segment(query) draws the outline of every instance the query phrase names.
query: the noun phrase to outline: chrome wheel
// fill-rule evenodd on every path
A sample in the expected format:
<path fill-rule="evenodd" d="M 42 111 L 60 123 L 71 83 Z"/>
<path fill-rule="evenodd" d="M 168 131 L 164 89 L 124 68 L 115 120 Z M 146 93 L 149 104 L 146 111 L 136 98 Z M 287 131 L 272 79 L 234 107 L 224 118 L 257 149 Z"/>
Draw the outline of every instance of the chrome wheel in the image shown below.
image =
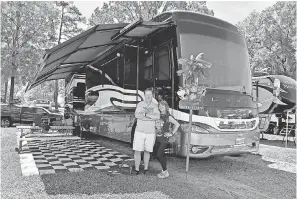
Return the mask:
<path fill-rule="evenodd" d="M 1 121 L 1 127 L 6 128 L 10 126 L 10 120 L 7 118 L 2 118 Z"/>

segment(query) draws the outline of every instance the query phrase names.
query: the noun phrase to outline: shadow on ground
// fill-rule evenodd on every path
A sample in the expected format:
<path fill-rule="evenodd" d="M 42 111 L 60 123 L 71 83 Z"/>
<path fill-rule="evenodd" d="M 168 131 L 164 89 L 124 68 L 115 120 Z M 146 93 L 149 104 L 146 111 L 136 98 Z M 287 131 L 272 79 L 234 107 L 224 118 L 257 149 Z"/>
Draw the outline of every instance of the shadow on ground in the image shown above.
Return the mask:
<path fill-rule="evenodd" d="M 284 149 L 285 145 L 285 141 L 281 140 L 275 140 L 261 139 L 260 142 L 260 144 L 268 145 L 272 146 L 283 147 Z M 292 142 L 292 139 L 294 138 L 289 138 L 287 148 L 291 148 L 296 149 L 296 145 L 293 140 Z"/>

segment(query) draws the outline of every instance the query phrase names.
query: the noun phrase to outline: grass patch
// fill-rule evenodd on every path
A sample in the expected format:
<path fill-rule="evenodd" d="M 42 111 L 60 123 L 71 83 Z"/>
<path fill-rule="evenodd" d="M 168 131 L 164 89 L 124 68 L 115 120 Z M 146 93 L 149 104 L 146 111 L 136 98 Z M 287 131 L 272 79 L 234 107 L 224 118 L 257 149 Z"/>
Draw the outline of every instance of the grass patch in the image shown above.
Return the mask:
<path fill-rule="evenodd" d="M 48 194 L 56 195 L 57 194 L 81 194 L 92 195 L 100 193 L 101 194 L 118 194 L 152 192 L 158 191 L 163 193 L 173 198 L 197 198 L 194 196 L 200 195 L 200 191 L 196 189 L 196 190 L 189 184 L 183 180 L 175 178 L 159 179 L 155 176 L 156 172 L 150 175 L 110 175 L 105 172 L 93 170 L 83 172 L 54 175 L 42 175 L 41 178 L 45 186 L 45 189 Z"/>
<path fill-rule="evenodd" d="M 15 152 L 15 148 L 17 144 L 16 139 L 16 129 L 12 128 L 4 129 L 2 127 L 1 132 L 1 198 L 31 198 L 40 198 L 40 195 L 43 190 L 43 185 L 40 180 L 39 176 L 34 176 L 26 177 L 22 176 L 20 164 L 19 156 L 17 152 Z"/>

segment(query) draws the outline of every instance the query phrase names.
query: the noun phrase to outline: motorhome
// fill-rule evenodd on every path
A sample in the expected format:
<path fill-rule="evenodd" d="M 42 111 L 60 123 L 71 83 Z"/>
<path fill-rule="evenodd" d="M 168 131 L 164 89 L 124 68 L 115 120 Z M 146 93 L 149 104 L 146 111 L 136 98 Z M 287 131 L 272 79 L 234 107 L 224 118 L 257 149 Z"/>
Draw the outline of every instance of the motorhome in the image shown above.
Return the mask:
<path fill-rule="evenodd" d="M 296 122 L 296 88 L 297 82 L 293 79 L 289 77 L 282 75 L 264 75 L 256 76 L 256 75 L 252 78 L 253 82 L 253 97 L 257 98 L 258 104 L 258 109 L 260 121 L 259 124 L 259 128 L 261 132 L 267 132 L 271 133 L 278 134 L 281 130 L 286 124 L 287 114 L 289 114 L 289 120 L 287 121 L 290 125 L 294 125 Z M 273 130 L 277 127 L 277 131 Z"/>
<path fill-rule="evenodd" d="M 203 59 L 212 63 L 208 77 L 198 82 L 207 89 L 204 101 L 204 109 L 197 111 L 193 111 L 192 134 L 190 146 L 190 157 L 198 158 L 203 157 L 254 152 L 259 148 L 259 136 L 257 108 L 257 104 L 252 95 L 252 82 L 248 51 L 244 38 L 240 33 L 236 26 L 211 16 L 187 11 L 171 11 L 160 14 L 149 21 L 138 20 L 129 24 L 100 24 L 73 38 L 51 49 L 44 58 L 44 66 L 36 77 L 30 88 L 48 80 L 63 78 L 78 71 L 85 74 L 85 99 L 86 103 L 82 114 L 83 128 L 93 133 L 128 142 L 131 142 L 131 128 L 134 121 L 134 114 L 137 103 L 144 99 L 144 90 L 148 87 L 153 87 L 156 95 L 166 99 L 170 107 L 170 112 L 181 124 L 181 129 L 176 140 L 172 144 L 172 153 L 185 157 L 187 153 L 189 122 L 189 111 L 179 108 L 180 97 L 176 94 L 180 87 L 184 85 L 184 78 L 175 73 L 184 67 L 178 63 L 178 58 L 188 58 L 192 55 L 196 56 L 204 52 Z"/>

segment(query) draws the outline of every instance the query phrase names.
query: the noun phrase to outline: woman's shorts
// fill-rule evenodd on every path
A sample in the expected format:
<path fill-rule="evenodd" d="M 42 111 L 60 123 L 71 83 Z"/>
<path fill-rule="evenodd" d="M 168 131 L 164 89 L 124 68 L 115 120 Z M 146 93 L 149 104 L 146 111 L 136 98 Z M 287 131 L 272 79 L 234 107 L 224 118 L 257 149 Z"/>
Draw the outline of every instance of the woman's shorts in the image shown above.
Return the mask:
<path fill-rule="evenodd" d="M 153 148 L 155 143 L 156 137 L 156 135 L 154 134 L 149 134 L 137 131 L 135 131 L 133 145 L 133 150 L 138 151 L 142 151 L 153 152 Z"/>

